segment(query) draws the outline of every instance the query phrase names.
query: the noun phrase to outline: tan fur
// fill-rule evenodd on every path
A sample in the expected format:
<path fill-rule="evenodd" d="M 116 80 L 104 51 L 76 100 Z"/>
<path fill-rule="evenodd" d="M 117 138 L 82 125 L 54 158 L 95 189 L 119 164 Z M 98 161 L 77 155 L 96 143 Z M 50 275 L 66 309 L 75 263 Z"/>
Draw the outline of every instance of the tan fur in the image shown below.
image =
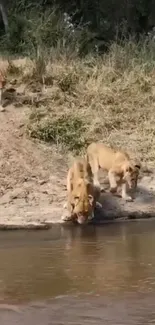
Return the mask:
<path fill-rule="evenodd" d="M 110 191 L 113 193 L 117 191 L 118 184 L 116 178 L 119 177 L 119 183 L 122 187 L 122 198 L 130 202 L 132 199 L 127 193 L 127 186 L 131 189 L 136 189 L 140 166 L 140 164 L 131 162 L 129 155 L 125 152 L 121 151 L 117 151 L 108 147 L 101 143 L 93 143 L 88 146 L 87 151 L 87 158 L 91 167 L 94 181 L 94 185 L 99 187 L 100 185 L 98 178 L 98 172 L 100 167 L 108 172 L 110 187 Z"/>
<path fill-rule="evenodd" d="M 76 159 L 71 168 L 69 169 L 67 177 L 67 196 L 68 194 L 67 203 L 67 208 L 69 213 L 69 217 L 62 218 L 65 220 L 75 220 L 81 224 L 86 223 L 90 219 L 94 217 L 94 209 L 97 204 L 101 205 L 97 201 L 100 194 L 100 190 L 96 188 L 93 184 L 92 172 L 90 166 L 85 158 L 81 159 Z"/>

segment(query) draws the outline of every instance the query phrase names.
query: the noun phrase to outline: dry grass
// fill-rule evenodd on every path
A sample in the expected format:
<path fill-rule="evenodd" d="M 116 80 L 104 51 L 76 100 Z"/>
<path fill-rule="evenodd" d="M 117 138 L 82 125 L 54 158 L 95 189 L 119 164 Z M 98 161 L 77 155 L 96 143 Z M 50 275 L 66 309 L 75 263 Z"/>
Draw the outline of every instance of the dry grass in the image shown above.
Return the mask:
<path fill-rule="evenodd" d="M 64 56 L 57 58 L 52 53 L 52 61 L 49 57 L 45 65 L 45 60 L 37 59 L 33 61 L 27 60 L 25 65 L 21 66 L 21 72 L 18 76 L 18 84 L 23 83 L 27 84 L 26 95 L 30 100 L 27 104 L 31 107 L 31 112 L 27 127 L 28 134 L 33 137 L 37 137 L 45 141 L 50 141 L 74 151 L 79 152 L 91 141 L 100 140 L 111 145 L 124 148 L 136 154 L 145 161 L 153 161 L 155 157 L 155 124 L 154 120 L 155 104 L 155 73 L 154 48 L 151 44 L 149 49 L 146 43 L 143 46 L 137 45 L 132 42 L 129 42 L 122 47 L 116 44 L 113 44 L 109 53 L 100 58 L 88 57 L 84 59 L 69 59 Z M 46 90 L 42 89 L 45 83 Z M 22 98 L 24 103 L 25 94 Z M 22 101 L 21 96 L 18 100 Z"/>

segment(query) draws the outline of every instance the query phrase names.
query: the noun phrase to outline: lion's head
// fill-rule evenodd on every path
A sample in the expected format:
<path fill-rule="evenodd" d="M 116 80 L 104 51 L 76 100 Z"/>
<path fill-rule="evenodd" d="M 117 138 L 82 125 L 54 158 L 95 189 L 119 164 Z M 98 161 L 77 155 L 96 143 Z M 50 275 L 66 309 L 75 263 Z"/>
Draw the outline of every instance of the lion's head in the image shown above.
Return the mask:
<path fill-rule="evenodd" d="M 77 185 L 72 193 L 71 202 L 71 213 L 72 215 L 79 224 L 83 224 L 87 222 L 94 217 L 94 210 L 95 202 L 93 190 L 93 185 L 85 180 L 86 179 L 80 179 L 77 184 Z"/>
<path fill-rule="evenodd" d="M 124 179 L 127 182 L 130 189 L 135 189 L 137 187 L 137 183 L 139 174 L 139 171 L 141 167 L 139 163 L 136 164 L 129 162 L 125 164 L 123 169 L 124 169 L 123 181 Z"/>

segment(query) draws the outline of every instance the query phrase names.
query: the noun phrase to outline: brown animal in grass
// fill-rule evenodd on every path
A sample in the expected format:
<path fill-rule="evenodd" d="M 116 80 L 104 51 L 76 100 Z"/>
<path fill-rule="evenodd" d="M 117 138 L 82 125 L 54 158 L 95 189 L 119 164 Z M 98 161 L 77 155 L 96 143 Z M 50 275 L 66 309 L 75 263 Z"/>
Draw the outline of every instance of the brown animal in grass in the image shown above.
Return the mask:
<path fill-rule="evenodd" d="M 4 60 L 0 59 L 0 112 L 4 111 L 5 110 L 2 104 L 3 94 L 5 83 L 6 85 L 6 80 L 7 72 L 9 65 L 9 60 Z"/>
<path fill-rule="evenodd" d="M 69 216 L 65 217 L 61 217 L 64 222 L 69 220 L 76 221 L 80 224 L 86 223 L 94 217 L 94 212 L 95 206 L 102 206 L 98 201 L 100 194 L 100 190 L 94 186 L 93 182 L 92 173 L 90 166 L 85 158 L 81 159 L 76 159 L 71 167 L 68 172 L 67 179 L 67 204 L 64 204 L 68 211 Z"/>
<path fill-rule="evenodd" d="M 131 201 L 132 197 L 127 194 L 127 188 L 135 190 L 137 186 L 137 182 L 139 174 L 140 167 L 141 167 L 139 163 L 135 163 L 131 161 L 129 156 L 126 152 L 120 151 L 115 150 L 108 147 L 101 143 L 93 143 L 88 146 L 87 151 L 87 158 L 92 170 L 94 183 L 95 186 L 100 187 L 98 176 L 98 172 L 100 168 L 104 169 L 104 170 L 108 171 L 108 175 L 110 186 L 110 191 L 113 193 L 117 191 L 118 185 L 121 185 L 122 189 L 122 193 L 121 197 L 127 201 Z M 117 177 L 119 177 L 119 183 L 117 183 Z"/>
<path fill-rule="evenodd" d="M 4 109 L 2 105 L 2 99 L 3 91 L 6 81 L 4 71 L 3 72 L 0 68 L 0 111 L 4 111 Z"/>

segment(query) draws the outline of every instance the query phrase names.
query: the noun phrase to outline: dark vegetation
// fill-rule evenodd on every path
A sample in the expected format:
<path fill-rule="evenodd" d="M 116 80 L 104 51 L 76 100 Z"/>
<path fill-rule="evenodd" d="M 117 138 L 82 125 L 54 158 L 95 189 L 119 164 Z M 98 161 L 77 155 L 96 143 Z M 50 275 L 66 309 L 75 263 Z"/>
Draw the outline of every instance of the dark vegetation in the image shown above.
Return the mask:
<path fill-rule="evenodd" d="M 92 51 L 96 52 L 96 48 L 100 52 L 107 50 L 112 41 L 121 41 L 129 37 L 134 36 L 137 42 L 144 34 L 146 35 L 155 26 L 155 4 L 153 0 L 117 0 L 113 1 L 91 0 L 82 1 L 76 0 L 69 1 L 59 0 L 11 0 L 1 0 L 0 4 L 3 9 L 0 21 L 0 32 L 3 48 L 15 54 L 19 53 L 26 54 L 35 53 L 38 46 L 43 46 L 48 49 L 59 46 L 59 50 L 69 48 L 71 52 L 77 50 L 82 55 L 88 54 Z M 9 37 L 4 34 L 5 28 L 9 33 Z"/>

